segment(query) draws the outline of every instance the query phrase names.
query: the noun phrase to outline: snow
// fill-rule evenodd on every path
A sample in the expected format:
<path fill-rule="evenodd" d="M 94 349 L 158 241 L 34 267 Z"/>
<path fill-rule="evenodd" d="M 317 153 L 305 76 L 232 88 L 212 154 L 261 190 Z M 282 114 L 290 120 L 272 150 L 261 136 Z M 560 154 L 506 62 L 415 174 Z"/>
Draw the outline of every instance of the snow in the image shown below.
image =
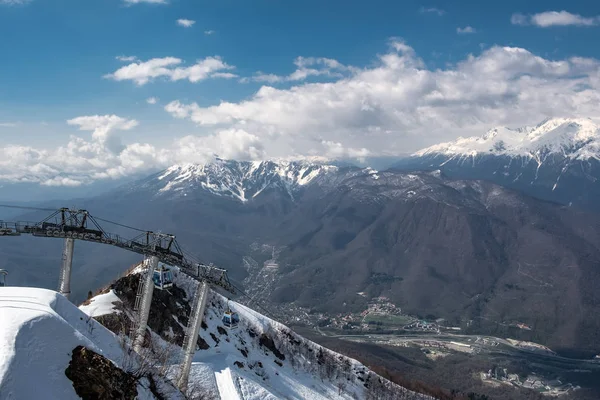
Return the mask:
<path fill-rule="evenodd" d="M 158 176 L 155 183 L 158 187 L 157 194 L 168 194 L 185 195 L 194 189 L 201 188 L 213 194 L 230 197 L 243 202 L 247 202 L 269 188 L 277 188 L 285 190 L 293 199 L 293 193 L 297 188 L 307 185 L 322 176 L 338 170 L 335 166 L 319 164 L 306 161 L 254 161 L 250 162 L 216 159 L 212 162 L 207 164 L 184 164 L 171 166 Z"/>
<path fill-rule="evenodd" d="M 419 151 L 413 154 L 414 158 L 431 155 L 443 155 L 453 157 L 472 157 L 485 154 L 519 156 L 534 158 L 541 165 L 545 157 L 550 153 L 560 154 L 569 158 L 585 160 L 591 158 L 600 159 L 600 126 L 594 123 L 591 119 L 579 118 L 553 118 L 545 121 L 534 127 L 525 127 L 517 129 L 511 129 L 504 127 L 499 127 L 492 129 L 480 137 L 459 138 L 452 142 L 438 144 Z"/>
<path fill-rule="evenodd" d="M 210 349 L 197 351 L 194 357 L 190 377 L 190 385 L 202 386 L 207 393 L 218 394 L 222 400 L 274 400 L 279 399 L 302 400 L 306 399 L 323 400 L 337 400 L 366 397 L 363 382 L 357 379 L 357 370 L 367 374 L 368 369 L 359 362 L 322 348 L 336 359 L 346 359 L 352 370 L 348 379 L 341 375 L 331 378 L 321 379 L 315 365 L 303 357 L 299 348 L 292 354 L 286 354 L 285 360 L 278 360 L 271 351 L 258 344 L 258 337 L 264 333 L 273 338 L 280 351 L 286 352 L 278 343 L 286 341 L 281 332 L 290 331 L 286 326 L 234 301 L 229 301 L 219 294 L 211 292 L 204 318 L 207 329 L 201 329 L 200 335 L 209 345 Z M 220 333 L 218 327 L 223 328 L 221 321 L 222 314 L 227 305 L 240 316 L 239 328 L 227 330 L 225 335 Z M 174 283 L 185 290 L 191 299 L 194 288 L 189 284 L 190 278 L 183 274 L 175 274 Z M 315 353 L 322 347 L 295 334 L 294 338 L 301 341 L 301 346 L 309 346 Z M 347 385 L 341 395 L 338 391 L 339 382 Z M 247 350 L 247 357 L 242 354 L 241 349 Z M 213 339 L 212 334 L 218 339 L 218 343 Z M 295 358 L 292 365 L 291 357 Z"/>
<path fill-rule="evenodd" d="M 79 307 L 81 311 L 92 317 L 96 317 L 105 315 L 110 314 L 115 312 L 115 302 L 120 303 L 121 301 L 119 297 L 115 294 L 113 290 L 110 290 L 108 293 L 99 295 L 93 298 L 88 305 L 83 305 Z"/>
<path fill-rule="evenodd" d="M 231 369 L 228 367 L 223 370 L 215 372 L 216 381 L 221 399 L 236 400 L 243 400 L 240 396 L 236 387 L 233 376 L 232 377 Z"/>
<path fill-rule="evenodd" d="M 63 296 L 51 290 L 17 287 L 0 288 L 0 367 L 0 385 L 3 399 L 78 399 L 71 382 L 65 375 L 65 371 L 71 359 L 71 352 L 77 345 L 82 345 L 113 360 L 121 360 L 122 353 L 116 338 L 112 333 L 79 310 Z M 35 385 L 30 381 L 35 376 Z"/>
<path fill-rule="evenodd" d="M 112 360 L 118 366 L 123 364 L 124 356 L 118 339 L 115 335 L 75 306 L 59 293 L 44 289 L 21 287 L 0 287 L 0 365 L 0 397 L 4 400 L 26 399 L 30 400 L 43 399 L 79 399 L 70 380 L 64 375 L 71 359 L 71 353 L 77 346 L 82 345 Z M 154 399 L 141 382 L 138 388 L 141 399 Z M 181 394 L 171 393 L 173 399 L 182 398 Z M 104 295 L 99 304 L 111 297 Z"/>

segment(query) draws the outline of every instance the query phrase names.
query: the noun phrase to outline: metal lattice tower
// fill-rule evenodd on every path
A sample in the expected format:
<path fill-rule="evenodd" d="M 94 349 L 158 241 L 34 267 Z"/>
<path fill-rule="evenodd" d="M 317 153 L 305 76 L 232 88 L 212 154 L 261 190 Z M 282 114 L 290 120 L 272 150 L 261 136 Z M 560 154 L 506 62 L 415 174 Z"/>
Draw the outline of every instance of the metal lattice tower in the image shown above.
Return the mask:
<path fill-rule="evenodd" d="M 158 259 L 156 256 L 152 256 L 144 262 L 147 270 L 145 274 L 143 274 L 140 280 L 140 286 L 143 286 L 143 294 L 139 306 L 139 320 L 133 343 L 134 349 L 138 354 L 141 350 L 144 342 L 151 305 L 153 292 L 154 290 L 153 275 L 154 269 L 158 267 Z"/>

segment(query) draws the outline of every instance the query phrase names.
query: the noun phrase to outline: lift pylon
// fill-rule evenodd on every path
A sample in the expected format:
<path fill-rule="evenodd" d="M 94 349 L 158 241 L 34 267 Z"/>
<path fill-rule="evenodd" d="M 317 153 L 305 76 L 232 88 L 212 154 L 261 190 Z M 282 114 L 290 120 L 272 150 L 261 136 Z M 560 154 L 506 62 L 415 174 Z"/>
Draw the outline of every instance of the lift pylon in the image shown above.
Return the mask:
<path fill-rule="evenodd" d="M 198 285 L 193 306 L 191 310 L 190 318 L 184 339 L 183 348 L 183 360 L 177 382 L 177 385 L 182 392 L 186 394 L 190 370 L 193 357 L 196 351 L 196 346 L 199 332 L 206 306 L 209 290 L 209 286 L 205 280 Z"/>
<path fill-rule="evenodd" d="M 59 280 L 59 292 L 68 299 L 71 293 L 70 286 L 72 265 L 74 250 L 74 238 L 65 238 L 63 252 L 62 257 L 62 261 Z"/>

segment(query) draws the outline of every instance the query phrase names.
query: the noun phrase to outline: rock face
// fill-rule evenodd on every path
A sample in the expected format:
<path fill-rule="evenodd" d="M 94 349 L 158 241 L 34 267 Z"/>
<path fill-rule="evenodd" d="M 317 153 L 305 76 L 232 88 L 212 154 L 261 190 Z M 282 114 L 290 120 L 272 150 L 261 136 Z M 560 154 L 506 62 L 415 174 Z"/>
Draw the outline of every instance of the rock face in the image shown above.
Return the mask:
<path fill-rule="evenodd" d="M 66 376 L 73 382 L 73 386 L 78 396 L 85 400 L 134 400 L 138 397 L 137 386 L 137 380 L 131 375 L 118 368 L 109 360 L 103 356 L 93 351 L 82 346 L 77 346 L 72 353 L 72 359 L 68 367 L 65 371 Z"/>

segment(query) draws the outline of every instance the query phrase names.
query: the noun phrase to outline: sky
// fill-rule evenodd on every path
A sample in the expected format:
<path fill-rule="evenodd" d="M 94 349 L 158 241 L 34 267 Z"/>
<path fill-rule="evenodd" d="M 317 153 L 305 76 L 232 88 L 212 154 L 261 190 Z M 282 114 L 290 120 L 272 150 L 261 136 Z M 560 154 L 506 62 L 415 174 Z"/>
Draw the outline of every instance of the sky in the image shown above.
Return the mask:
<path fill-rule="evenodd" d="M 479 135 L 498 125 L 514 127 L 534 125 L 551 116 L 600 118 L 600 2 L 585 0 L 560 1 L 549 0 L 486 2 L 471 0 L 404 1 L 306 0 L 299 2 L 276 0 L 0 0 L 0 182 L 35 182 L 48 186 L 77 186 L 100 180 L 118 179 L 183 163 L 205 163 L 215 157 L 245 160 L 282 159 L 357 159 L 384 156 L 401 156 L 433 144 L 463 136 Z"/>

